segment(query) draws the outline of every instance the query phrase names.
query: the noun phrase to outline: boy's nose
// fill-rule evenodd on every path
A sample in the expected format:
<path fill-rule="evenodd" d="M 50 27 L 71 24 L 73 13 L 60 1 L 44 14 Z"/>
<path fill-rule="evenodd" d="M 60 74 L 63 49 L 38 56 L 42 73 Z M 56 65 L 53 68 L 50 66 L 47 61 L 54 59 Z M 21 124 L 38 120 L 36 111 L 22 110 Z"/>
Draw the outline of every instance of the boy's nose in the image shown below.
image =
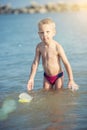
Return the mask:
<path fill-rule="evenodd" d="M 48 33 L 44 33 L 44 36 L 48 35 L 46 34 Z"/>

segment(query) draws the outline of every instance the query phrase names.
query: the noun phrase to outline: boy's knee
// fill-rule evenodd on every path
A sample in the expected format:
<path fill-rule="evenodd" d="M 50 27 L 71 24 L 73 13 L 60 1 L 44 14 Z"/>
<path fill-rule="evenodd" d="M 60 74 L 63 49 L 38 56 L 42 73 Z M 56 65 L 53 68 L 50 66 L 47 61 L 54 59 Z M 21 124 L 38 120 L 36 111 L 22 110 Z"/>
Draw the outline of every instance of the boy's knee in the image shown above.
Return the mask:
<path fill-rule="evenodd" d="M 55 84 L 55 89 L 59 89 L 63 88 L 63 80 L 61 78 L 59 79 L 58 80 Z"/>
<path fill-rule="evenodd" d="M 44 89 L 48 91 L 49 90 L 51 89 L 51 86 L 47 84 L 46 83 L 43 87 Z"/>

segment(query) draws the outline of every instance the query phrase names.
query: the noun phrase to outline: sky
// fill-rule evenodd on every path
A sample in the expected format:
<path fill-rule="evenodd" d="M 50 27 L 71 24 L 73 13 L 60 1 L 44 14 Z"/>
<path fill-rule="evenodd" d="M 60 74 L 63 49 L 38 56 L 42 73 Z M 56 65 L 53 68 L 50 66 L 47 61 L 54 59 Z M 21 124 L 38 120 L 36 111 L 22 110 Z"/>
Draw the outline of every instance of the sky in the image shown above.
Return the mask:
<path fill-rule="evenodd" d="M 30 5 L 32 2 L 36 2 L 40 4 L 45 4 L 51 2 L 69 2 L 80 3 L 78 2 L 82 3 L 86 2 L 87 4 L 87 0 L 0 0 L 0 4 L 2 5 L 9 4 L 14 8 L 23 7 Z"/>

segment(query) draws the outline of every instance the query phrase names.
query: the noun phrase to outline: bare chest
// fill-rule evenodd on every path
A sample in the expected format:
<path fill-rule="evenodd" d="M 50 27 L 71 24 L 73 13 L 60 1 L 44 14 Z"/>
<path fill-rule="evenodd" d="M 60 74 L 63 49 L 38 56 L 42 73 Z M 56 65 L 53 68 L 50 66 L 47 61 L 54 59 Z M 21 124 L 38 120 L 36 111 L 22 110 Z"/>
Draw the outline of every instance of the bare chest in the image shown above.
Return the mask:
<path fill-rule="evenodd" d="M 53 47 L 47 48 L 44 47 L 41 51 L 42 56 L 43 58 L 52 59 L 55 57 L 57 57 L 58 53 L 56 49 L 57 48 L 51 48 Z"/>

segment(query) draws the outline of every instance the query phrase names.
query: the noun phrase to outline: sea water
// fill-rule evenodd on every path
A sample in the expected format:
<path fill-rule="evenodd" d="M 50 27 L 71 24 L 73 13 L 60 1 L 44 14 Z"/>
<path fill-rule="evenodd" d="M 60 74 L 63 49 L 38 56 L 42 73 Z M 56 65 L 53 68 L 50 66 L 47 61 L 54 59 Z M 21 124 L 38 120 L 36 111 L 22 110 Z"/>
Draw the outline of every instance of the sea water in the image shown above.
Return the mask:
<path fill-rule="evenodd" d="M 87 129 L 87 68 L 86 70 L 87 64 L 87 11 L 79 11 L 77 12 L 68 12 L 58 13 L 36 14 L 31 14 L 11 15 L 13 14 L 7 15 L 0 15 L 0 129 L 7 130 L 78 130 Z M 18 102 L 18 97 L 20 93 L 27 91 L 27 83 L 31 66 L 35 53 L 35 49 L 36 45 L 40 42 L 39 36 L 38 35 L 37 24 L 39 20 L 48 17 L 53 18 L 56 23 L 57 33 L 54 39 L 58 41 L 63 47 L 69 60 L 73 70 L 74 78 L 76 82 L 80 87 L 78 91 L 73 93 L 67 89 L 68 77 L 65 69 L 63 65 L 64 73 L 64 90 L 56 92 L 55 91 L 49 92 L 45 92 L 42 90 L 43 80 L 43 69 L 40 60 L 40 64 L 36 75 L 35 80 L 34 90 L 29 93 L 33 98 L 32 102 L 23 104 Z"/>

